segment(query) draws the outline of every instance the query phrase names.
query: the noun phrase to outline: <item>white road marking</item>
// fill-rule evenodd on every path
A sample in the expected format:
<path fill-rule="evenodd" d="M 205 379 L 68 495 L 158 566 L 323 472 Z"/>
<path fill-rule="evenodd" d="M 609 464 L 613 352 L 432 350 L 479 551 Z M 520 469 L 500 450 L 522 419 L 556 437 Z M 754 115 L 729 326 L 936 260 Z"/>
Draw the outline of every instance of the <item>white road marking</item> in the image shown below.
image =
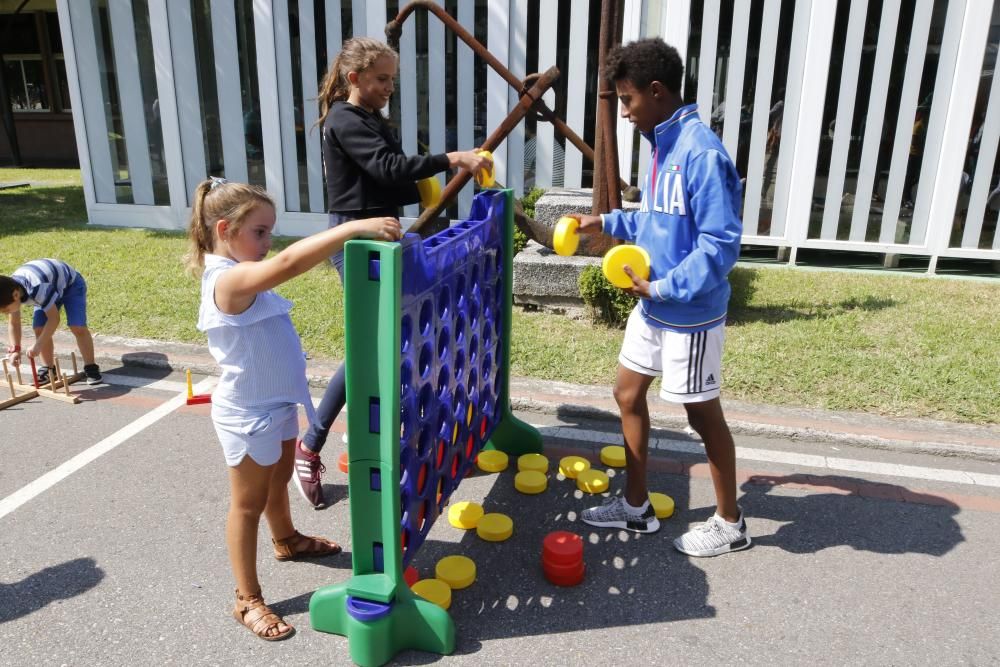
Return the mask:
<path fill-rule="evenodd" d="M 741 447 L 735 447 L 738 460 L 784 464 L 830 471 L 859 473 L 1000 488 L 1000 475 L 849 459 L 775 450 Z M 536 425 L 535 426 L 545 436 L 599 444 L 621 444 L 620 434 L 582 429 L 561 425 Z M 106 383 L 186 394 L 186 383 L 166 380 L 154 380 L 133 376 L 104 373 Z M 700 454 L 704 451 L 702 443 L 668 438 L 650 438 L 650 448 L 688 454 Z M 5 514 L 4 507 L 9 498 L 0 502 L 0 518 Z M 313 396 L 312 400 L 314 407 L 318 407 L 322 398 Z M 194 393 L 202 393 L 197 387 Z"/>
<path fill-rule="evenodd" d="M 806 468 L 813 468 L 834 472 L 850 472 L 971 485 L 995 488 L 1000 488 L 1000 475 L 946 469 L 867 461 L 755 448 L 735 447 L 738 460 L 786 464 Z M 563 426 L 532 424 L 545 436 L 599 444 L 621 444 L 621 435 Z M 689 454 L 701 454 L 704 450 L 700 443 L 666 438 L 651 438 L 649 445 L 651 449 Z"/>
<path fill-rule="evenodd" d="M 103 373 L 104 381 L 108 384 L 147 389 L 158 390 L 174 393 L 186 392 L 186 383 L 184 382 L 165 380 L 157 380 L 135 376 L 109 373 Z"/>
<path fill-rule="evenodd" d="M 85 466 L 186 404 L 186 384 L 185 390 L 146 414 L 23 487 L 0 501 L 0 519 Z M 217 380 L 213 377 L 200 382 L 195 388 L 196 393 L 208 392 L 215 384 Z"/>

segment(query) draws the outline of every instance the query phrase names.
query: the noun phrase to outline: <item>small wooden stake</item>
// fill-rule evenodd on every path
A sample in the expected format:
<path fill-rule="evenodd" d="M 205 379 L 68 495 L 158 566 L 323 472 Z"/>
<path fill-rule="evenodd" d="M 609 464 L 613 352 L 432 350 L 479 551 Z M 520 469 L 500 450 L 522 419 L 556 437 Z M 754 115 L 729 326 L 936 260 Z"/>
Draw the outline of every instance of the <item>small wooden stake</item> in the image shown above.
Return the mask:
<path fill-rule="evenodd" d="M 15 398 L 16 394 L 14 388 L 12 379 L 8 369 L 7 360 L 3 358 L 3 371 L 8 383 L 11 395 L 11 398 Z"/>
<path fill-rule="evenodd" d="M 70 396 L 69 385 L 67 379 L 61 372 L 59 364 L 58 359 L 54 359 L 54 369 L 55 373 L 58 377 L 60 382 L 62 383 L 62 387 L 66 396 Z"/>
<path fill-rule="evenodd" d="M 71 352 L 71 358 L 73 370 L 73 374 L 75 377 L 78 373 L 77 361 L 76 359 L 75 352 Z"/>

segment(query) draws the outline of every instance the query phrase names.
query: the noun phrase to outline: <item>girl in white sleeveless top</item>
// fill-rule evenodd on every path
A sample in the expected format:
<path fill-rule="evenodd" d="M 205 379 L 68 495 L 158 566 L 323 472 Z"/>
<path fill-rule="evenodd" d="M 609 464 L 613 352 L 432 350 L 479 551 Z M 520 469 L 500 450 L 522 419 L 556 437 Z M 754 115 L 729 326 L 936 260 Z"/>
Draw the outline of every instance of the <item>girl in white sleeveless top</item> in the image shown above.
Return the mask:
<path fill-rule="evenodd" d="M 311 421 L 314 417 L 300 340 L 288 314 L 293 304 L 272 291 L 276 286 L 318 265 L 354 236 L 397 241 L 402 233 L 397 219 L 385 217 L 352 221 L 301 240 L 267 260 L 275 218 L 274 204 L 263 189 L 215 178 L 201 183 L 196 189 L 189 231 L 188 267 L 195 272 L 203 271 L 198 328 L 206 333 L 211 353 L 223 371 L 212 397 L 212 419 L 229 468 L 231 499 L 226 528 L 226 540 L 236 583 L 235 618 L 262 639 L 273 641 L 289 637 L 295 630 L 264 604 L 256 570 L 257 532 L 262 513 L 268 521 L 276 558 L 281 561 L 337 554 L 341 547 L 327 539 L 299 534 L 291 519 L 287 489 L 292 474 L 298 429 L 298 404 L 304 405 Z"/>

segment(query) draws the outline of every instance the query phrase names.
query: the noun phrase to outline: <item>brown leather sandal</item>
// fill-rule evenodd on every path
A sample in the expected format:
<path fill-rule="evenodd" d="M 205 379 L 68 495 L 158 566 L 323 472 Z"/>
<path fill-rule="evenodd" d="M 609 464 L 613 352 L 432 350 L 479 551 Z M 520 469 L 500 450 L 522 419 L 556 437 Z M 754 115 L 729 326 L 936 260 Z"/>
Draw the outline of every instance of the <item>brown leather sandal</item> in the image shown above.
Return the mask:
<path fill-rule="evenodd" d="M 341 547 L 337 544 L 324 538 L 303 535 L 297 531 L 292 536 L 279 540 L 273 539 L 275 558 L 279 561 L 284 561 L 324 557 L 341 553 Z"/>
<path fill-rule="evenodd" d="M 266 641 L 278 641 L 286 639 L 295 633 L 295 628 L 286 622 L 266 606 L 260 591 L 252 594 L 243 595 L 236 589 L 237 600 L 232 613 L 235 619 L 245 626 L 258 637 Z M 286 630 L 275 634 L 269 634 L 282 624 L 286 625 Z"/>

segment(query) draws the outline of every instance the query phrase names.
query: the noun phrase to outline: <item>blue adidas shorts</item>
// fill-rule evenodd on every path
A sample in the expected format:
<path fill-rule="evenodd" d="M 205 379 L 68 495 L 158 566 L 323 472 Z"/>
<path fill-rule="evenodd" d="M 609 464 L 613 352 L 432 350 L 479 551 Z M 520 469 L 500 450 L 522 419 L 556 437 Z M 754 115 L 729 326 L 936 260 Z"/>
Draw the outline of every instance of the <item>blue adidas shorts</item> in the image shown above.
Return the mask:
<path fill-rule="evenodd" d="M 87 285 L 82 275 L 78 275 L 74 281 L 66 289 L 61 298 L 56 301 L 56 307 L 64 309 L 68 326 L 78 326 L 83 327 L 87 326 L 86 298 L 87 292 Z M 33 328 L 43 328 L 48 319 L 46 313 L 36 306 L 33 312 L 32 324 Z"/>

